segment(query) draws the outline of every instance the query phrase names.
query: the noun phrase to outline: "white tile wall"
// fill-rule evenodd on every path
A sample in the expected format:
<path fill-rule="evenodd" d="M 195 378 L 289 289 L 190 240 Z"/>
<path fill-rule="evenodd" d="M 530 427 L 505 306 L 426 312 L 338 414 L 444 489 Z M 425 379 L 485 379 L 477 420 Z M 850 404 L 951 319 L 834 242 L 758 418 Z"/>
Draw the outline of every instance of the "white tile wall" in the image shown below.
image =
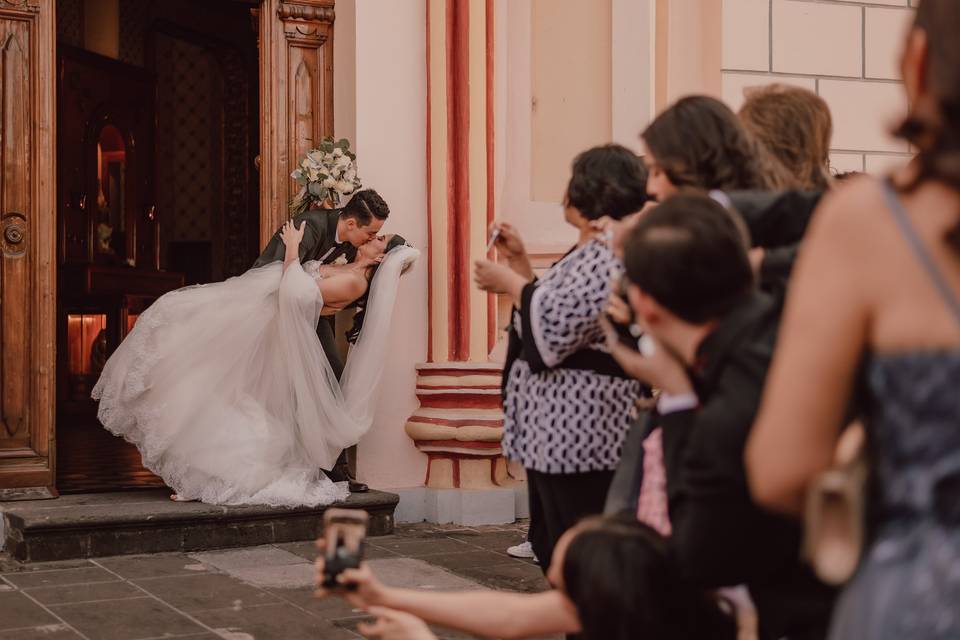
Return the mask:
<path fill-rule="evenodd" d="M 769 0 L 725 0 L 722 9 L 722 68 L 755 71 L 770 71 L 770 34 L 769 29 L 770 7 Z"/>
<path fill-rule="evenodd" d="M 831 153 L 829 162 L 832 172 L 837 173 L 844 173 L 853 171 L 861 173 L 864 169 L 864 158 L 863 154 L 849 153 Z"/>
<path fill-rule="evenodd" d="M 901 44 L 913 19 L 913 10 L 906 8 L 895 9 L 881 8 L 865 8 L 865 77 L 870 78 L 899 79 L 899 60 Z"/>
<path fill-rule="evenodd" d="M 778 82 L 801 86 L 815 91 L 828 102 L 834 121 L 831 165 L 838 171 L 883 172 L 909 159 L 908 146 L 888 134 L 889 130 L 906 111 L 906 101 L 899 83 L 898 58 L 903 37 L 912 19 L 916 0 L 723 0 L 722 96 L 735 110 L 741 107 L 745 88 Z"/>
<path fill-rule="evenodd" d="M 816 78 L 784 75 L 771 76 L 770 74 L 761 74 L 731 73 L 723 72 L 722 77 L 722 97 L 733 110 L 738 111 L 744 101 L 745 91 L 751 88 L 763 86 L 769 84 L 773 81 L 783 84 L 798 86 L 816 92 Z"/>
<path fill-rule="evenodd" d="M 773 0 L 772 36 L 773 68 L 775 72 L 856 77 L 862 76 L 862 7 L 836 3 L 812 2 L 793 0 Z"/>
<path fill-rule="evenodd" d="M 819 93 L 829 105 L 834 123 L 834 132 L 832 148 L 845 150 L 908 152 L 907 144 L 894 138 L 888 133 L 906 113 L 906 97 L 899 83 L 887 82 L 872 82 L 820 79 L 819 84 Z"/>

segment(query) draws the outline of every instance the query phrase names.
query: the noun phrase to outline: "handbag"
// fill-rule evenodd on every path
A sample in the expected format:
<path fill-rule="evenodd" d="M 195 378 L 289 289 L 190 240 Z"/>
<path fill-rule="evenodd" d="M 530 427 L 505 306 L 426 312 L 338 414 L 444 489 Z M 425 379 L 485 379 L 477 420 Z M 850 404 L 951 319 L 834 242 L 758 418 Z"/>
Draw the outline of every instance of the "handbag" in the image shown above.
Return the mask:
<path fill-rule="evenodd" d="M 807 494 L 805 507 L 803 555 L 821 580 L 829 585 L 841 585 L 848 581 L 856 571 L 864 545 L 866 486 L 868 466 L 863 425 L 855 422 L 846 429 L 838 444 L 835 464 L 815 478 Z"/>

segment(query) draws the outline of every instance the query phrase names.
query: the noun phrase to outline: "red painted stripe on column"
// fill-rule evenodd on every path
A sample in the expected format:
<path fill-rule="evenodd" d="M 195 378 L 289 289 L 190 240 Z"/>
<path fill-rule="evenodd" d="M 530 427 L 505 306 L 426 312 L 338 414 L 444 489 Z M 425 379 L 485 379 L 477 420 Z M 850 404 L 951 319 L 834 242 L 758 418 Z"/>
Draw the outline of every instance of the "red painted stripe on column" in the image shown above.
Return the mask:
<path fill-rule="evenodd" d="M 495 103 L 494 99 L 495 57 L 494 53 L 495 15 L 494 0 L 486 0 L 485 14 L 486 66 L 486 169 L 487 180 L 486 189 L 486 219 L 488 229 L 494 220 L 495 210 L 494 202 L 495 170 L 494 154 L 495 144 Z M 493 350 L 496 340 L 496 297 L 488 293 L 487 304 L 487 349 L 488 353 Z"/>
<path fill-rule="evenodd" d="M 426 161 L 427 195 L 427 223 L 428 315 L 428 346 L 427 362 L 433 362 L 433 319 L 434 303 L 433 280 L 433 244 L 432 221 L 433 216 L 432 203 L 433 184 L 432 167 L 432 125 L 431 116 L 432 112 L 431 103 L 432 96 L 431 71 L 431 0 L 423 0 L 426 4 L 426 105 Z M 429 465 L 427 480 L 429 480 Z"/>
<path fill-rule="evenodd" d="M 469 304 L 469 219 L 470 215 L 469 188 L 469 0 L 447 0 L 447 20 L 446 43 L 447 47 L 448 167 L 448 259 L 450 279 L 450 291 L 448 312 L 450 340 L 448 354 L 451 361 L 464 361 L 469 359 L 469 337 L 470 327 Z"/>

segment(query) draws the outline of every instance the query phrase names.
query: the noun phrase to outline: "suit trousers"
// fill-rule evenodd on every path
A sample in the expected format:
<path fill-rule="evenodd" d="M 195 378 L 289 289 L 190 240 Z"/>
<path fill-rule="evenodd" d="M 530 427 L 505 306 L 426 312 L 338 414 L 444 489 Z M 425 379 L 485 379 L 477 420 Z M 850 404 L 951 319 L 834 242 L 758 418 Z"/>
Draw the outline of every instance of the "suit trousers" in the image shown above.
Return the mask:
<path fill-rule="evenodd" d="M 337 379 L 341 378 L 345 365 L 336 344 L 335 323 L 335 316 L 321 316 L 318 322 L 317 329 L 317 335 L 324 352 Z M 347 456 L 347 450 L 343 450 L 337 460 L 335 466 L 344 466 L 348 465 Z"/>

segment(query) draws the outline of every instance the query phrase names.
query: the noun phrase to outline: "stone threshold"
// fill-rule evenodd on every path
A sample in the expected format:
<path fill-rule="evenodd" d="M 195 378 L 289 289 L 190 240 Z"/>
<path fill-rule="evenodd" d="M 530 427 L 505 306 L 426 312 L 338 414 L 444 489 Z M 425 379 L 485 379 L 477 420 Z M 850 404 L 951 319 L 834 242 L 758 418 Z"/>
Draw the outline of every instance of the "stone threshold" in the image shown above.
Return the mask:
<path fill-rule="evenodd" d="M 202 550 L 270 544 L 314 539 L 320 534 L 325 507 L 284 508 L 263 506 L 218 506 L 199 503 L 180 503 L 169 500 L 169 490 L 137 491 L 67 495 L 56 499 L 0 503 L 0 538 L 3 542 L 3 551 L 19 562 L 38 562 L 132 554 Z M 400 498 L 395 494 L 376 491 L 353 495 L 344 502 L 332 506 L 367 510 L 370 515 L 369 536 L 391 535 L 394 527 L 394 511 Z"/>

